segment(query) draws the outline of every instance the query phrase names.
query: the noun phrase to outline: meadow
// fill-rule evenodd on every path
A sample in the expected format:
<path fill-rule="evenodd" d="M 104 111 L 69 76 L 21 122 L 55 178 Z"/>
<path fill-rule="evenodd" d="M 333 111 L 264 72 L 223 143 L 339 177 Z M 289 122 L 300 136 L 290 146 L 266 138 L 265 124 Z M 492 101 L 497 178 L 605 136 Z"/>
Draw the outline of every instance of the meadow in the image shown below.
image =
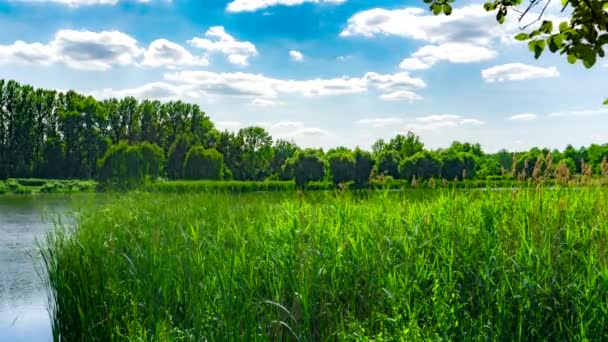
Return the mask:
<path fill-rule="evenodd" d="M 85 204 L 75 217 L 76 229 L 60 226 L 41 243 L 46 268 L 54 338 L 69 341 L 123 341 L 330 340 L 493 340 L 516 341 L 539 340 L 600 340 L 608 338 L 608 191 L 599 187 L 577 188 L 537 188 L 495 191 L 445 189 L 392 192 L 337 192 L 215 193 L 183 194 L 135 192 L 95 204 Z"/>

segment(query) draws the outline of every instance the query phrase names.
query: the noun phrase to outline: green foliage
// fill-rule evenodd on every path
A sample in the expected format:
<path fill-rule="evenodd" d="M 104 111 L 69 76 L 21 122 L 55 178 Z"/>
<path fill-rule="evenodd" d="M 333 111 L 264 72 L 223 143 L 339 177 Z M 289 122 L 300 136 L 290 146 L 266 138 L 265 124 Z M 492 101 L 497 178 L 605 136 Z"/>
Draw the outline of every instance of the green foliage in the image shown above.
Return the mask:
<path fill-rule="evenodd" d="M 521 341 L 543 340 L 560 341 L 602 340 L 607 333 L 606 299 L 608 295 L 608 275 L 605 270 L 605 242 L 608 238 L 608 193 L 603 189 L 531 189 L 508 191 L 407 191 L 340 195 L 322 193 L 292 194 L 155 194 L 137 193 L 111 199 L 83 209 L 76 220 L 77 228 L 57 229 L 41 247 L 49 288 L 53 334 L 69 341 L 269 340 L 273 341 L 378 340 L 424 341 L 440 339 L 454 341 L 482 340 Z"/>
<path fill-rule="evenodd" d="M 357 147 L 354 152 L 355 164 L 354 180 L 356 188 L 363 188 L 369 185 L 370 178 L 374 165 L 374 162 L 370 153 L 363 150 Z"/>
<path fill-rule="evenodd" d="M 287 161 L 284 167 L 284 172 L 292 172 L 297 186 L 300 188 L 306 188 L 307 184 L 312 181 L 322 181 L 325 176 L 325 172 L 327 168 L 327 163 L 322 155 L 318 150 L 310 149 L 304 149 L 306 150 L 299 151 L 291 158 Z"/>
<path fill-rule="evenodd" d="M 515 35 L 515 39 L 519 41 L 529 41 L 528 46 L 536 59 L 540 57 L 547 46 L 552 53 L 559 53 L 566 56 L 568 62 L 574 64 L 579 59 L 586 68 L 594 67 L 598 58 L 606 57 L 604 47 L 608 42 L 608 3 L 603 0 L 594 0 L 574 1 L 562 0 L 562 12 L 569 14 L 569 20 L 560 22 L 558 26 L 559 32 L 553 33 L 556 25 L 550 20 L 543 20 L 540 24 L 536 24 L 544 15 L 546 7 L 550 1 L 538 6 L 539 2 L 531 1 L 522 9 L 515 10 L 519 22 L 532 22 L 523 29 L 530 27 L 533 29 L 526 33 L 522 32 Z M 486 11 L 496 11 L 496 19 L 499 24 L 504 24 L 509 8 L 521 6 L 522 0 L 495 0 L 482 5 Z M 428 4 L 432 13 L 436 15 L 443 13 L 449 15 L 451 11 L 446 12 L 442 10 L 442 5 L 446 2 L 443 0 L 424 0 Z M 537 14 L 531 11 L 535 7 L 542 6 L 540 16 L 536 19 Z M 607 100 L 604 104 L 608 104 Z"/>
<path fill-rule="evenodd" d="M 423 151 L 418 153 L 411 157 L 404 159 L 399 166 L 399 171 L 402 177 L 406 179 L 412 179 L 413 177 L 421 179 L 425 179 L 441 177 L 442 161 L 431 153 L 427 151 Z"/>
<path fill-rule="evenodd" d="M 109 149 L 104 156 L 98 163 L 99 175 L 98 179 L 101 185 L 106 188 L 133 188 L 141 186 L 148 181 L 154 181 L 158 178 L 164 159 L 163 153 L 160 147 L 147 143 L 133 145 L 129 145 L 125 142 L 120 142 Z"/>
<path fill-rule="evenodd" d="M 191 141 L 189 137 L 184 135 L 179 135 L 170 147 L 168 156 L 167 165 L 167 176 L 171 179 L 179 179 L 183 177 L 183 168 L 186 157 L 191 145 Z"/>
<path fill-rule="evenodd" d="M 392 150 L 388 150 L 380 153 L 378 157 L 377 168 L 378 173 L 393 177 L 394 178 L 399 178 L 400 174 L 399 173 L 399 165 L 401 162 L 401 157 L 397 151 Z"/>
<path fill-rule="evenodd" d="M 343 151 L 341 152 L 334 152 L 328 155 L 329 168 L 330 168 L 332 180 L 334 184 L 342 184 L 346 183 L 355 179 L 356 163 L 355 156 L 349 151 Z"/>
<path fill-rule="evenodd" d="M 220 180 L 222 177 L 222 172 L 224 167 L 223 162 L 223 157 L 216 149 L 206 149 L 199 145 L 190 148 L 185 161 L 183 169 L 184 171 L 184 178 L 191 180 Z"/>

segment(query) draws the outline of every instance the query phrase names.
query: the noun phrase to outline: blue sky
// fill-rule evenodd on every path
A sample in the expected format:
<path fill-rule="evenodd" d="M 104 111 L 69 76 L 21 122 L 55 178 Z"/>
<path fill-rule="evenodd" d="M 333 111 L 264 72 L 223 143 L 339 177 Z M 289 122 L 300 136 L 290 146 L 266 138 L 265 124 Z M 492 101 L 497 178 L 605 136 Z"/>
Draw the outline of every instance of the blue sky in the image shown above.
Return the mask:
<path fill-rule="evenodd" d="M 374 140 L 410 130 L 420 135 L 429 148 L 443 147 L 454 140 L 478 142 L 489 152 L 504 148 L 519 150 L 535 146 L 563 148 L 566 144 L 581 145 L 608 142 L 608 107 L 600 105 L 608 95 L 608 68 L 603 58 L 594 69 L 587 70 L 581 64 L 569 65 L 562 56 L 547 54 L 536 62 L 524 45 L 511 39 L 518 30 L 518 23 L 512 17 L 502 27 L 475 1 L 456 1 L 451 17 L 432 16 L 422 1 L 360 0 L 0 0 L 0 76 L 40 87 L 77 90 L 100 98 L 130 96 L 164 100 L 179 99 L 200 104 L 220 129 L 234 130 L 252 124 L 264 126 L 275 136 L 294 140 L 302 146 L 329 147 L 340 145 L 370 147 Z M 559 20 L 559 9 L 551 5 L 547 16 Z"/>

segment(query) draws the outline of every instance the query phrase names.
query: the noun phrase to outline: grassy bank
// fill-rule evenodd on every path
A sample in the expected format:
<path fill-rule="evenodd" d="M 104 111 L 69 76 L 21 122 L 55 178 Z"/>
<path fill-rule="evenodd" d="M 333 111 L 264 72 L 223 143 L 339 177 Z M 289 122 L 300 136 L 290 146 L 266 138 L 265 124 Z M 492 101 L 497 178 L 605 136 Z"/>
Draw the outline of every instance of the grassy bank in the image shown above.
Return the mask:
<path fill-rule="evenodd" d="M 0 180 L 0 195 L 8 193 L 15 194 L 55 193 L 66 193 L 89 192 L 93 192 L 96 190 L 97 182 L 90 180 L 63 180 L 41 179 L 9 179 L 4 181 Z"/>
<path fill-rule="evenodd" d="M 164 194 L 134 193 L 84 211 L 78 216 L 78 229 L 67 235 L 62 229 L 50 236 L 43 252 L 47 264 L 53 304 L 53 331 L 64 340 L 93 341 L 128 340 L 146 341 L 253 340 L 503 340 L 599 340 L 608 338 L 608 191 L 599 187 L 579 190 L 567 189 L 469 192 L 456 190 L 414 191 L 340 195 L 330 193 L 196 194 Z"/>

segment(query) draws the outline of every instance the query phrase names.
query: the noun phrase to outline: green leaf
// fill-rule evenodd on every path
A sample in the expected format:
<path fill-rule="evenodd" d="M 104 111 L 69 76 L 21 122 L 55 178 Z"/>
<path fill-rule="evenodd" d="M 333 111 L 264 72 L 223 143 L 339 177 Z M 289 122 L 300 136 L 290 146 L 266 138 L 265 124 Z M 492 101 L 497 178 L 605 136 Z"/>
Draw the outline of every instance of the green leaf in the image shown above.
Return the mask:
<path fill-rule="evenodd" d="M 534 52 L 536 47 L 537 41 L 535 40 L 528 42 L 528 46 L 530 50 L 530 51 Z"/>
<path fill-rule="evenodd" d="M 444 14 L 449 16 L 450 14 L 451 16 L 452 10 L 452 6 L 450 6 L 450 5 L 446 3 L 447 4 L 443 4 L 443 12 Z"/>
<path fill-rule="evenodd" d="M 573 54 L 568 54 L 568 55 L 567 59 L 570 64 L 575 64 L 577 60 L 577 57 Z"/>
<path fill-rule="evenodd" d="M 485 2 L 483 6 L 486 11 L 491 11 L 495 10 L 496 6 L 493 2 L 487 2 L 486 4 Z"/>
<path fill-rule="evenodd" d="M 442 11 L 442 5 L 434 3 L 434 4 L 431 5 L 430 8 L 431 9 L 433 14 L 436 15 L 440 14 Z"/>
<path fill-rule="evenodd" d="M 548 21 L 546 20 L 541 24 L 540 31 L 541 31 L 547 34 L 551 34 L 553 29 L 553 25 L 552 21 Z"/>
<path fill-rule="evenodd" d="M 608 105 L 608 99 L 606 99 L 603 103 L 604 105 Z"/>
<path fill-rule="evenodd" d="M 538 40 L 534 50 L 535 58 L 536 59 L 538 59 L 541 55 L 544 50 L 546 45 L 544 40 Z"/>
<path fill-rule="evenodd" d="M 497 12 L 496 19 L 500 24 L 503 24 L 505 20 L 506 14 L 506 9 L 504 8 L 502 8 Z"/>
<path fill-rule="evenodd" d="M 569 24 L 565 21 L 560 23 L 559 28 L 560 33 L 565 31 L 569 29 Z"/>
<path fill-rule="evenodd" d="M 424 0 L 424 4 L 425 3 L 429 4 L 433 2 L 435 0 Z"/>
<path fill-rule="evenodd" d="M 524 33 L 520 33 L 515 36 L 515 39 L 519 41 L 523 41 L 528 39 L 531 37 L 528 34 Z"/>
<path fill-rule="evenodd" d="M 602 45 L 608 44 L 608 33 L 604 34 L 601 34 L 603 35 L 599 36 L 596 43 L 601 46 Z"/>
<path fill-rule="evenodd" d="M 583 63 L 586 68 L 591 68 L 596 62 L 597 55 L 594 53 L 586 53 L 583 59 Z"/>
<path fill-rule="evenodd" d="M 608 10 L 608 2 L 605 2 L 602 7 L 603 10 Z"/>

